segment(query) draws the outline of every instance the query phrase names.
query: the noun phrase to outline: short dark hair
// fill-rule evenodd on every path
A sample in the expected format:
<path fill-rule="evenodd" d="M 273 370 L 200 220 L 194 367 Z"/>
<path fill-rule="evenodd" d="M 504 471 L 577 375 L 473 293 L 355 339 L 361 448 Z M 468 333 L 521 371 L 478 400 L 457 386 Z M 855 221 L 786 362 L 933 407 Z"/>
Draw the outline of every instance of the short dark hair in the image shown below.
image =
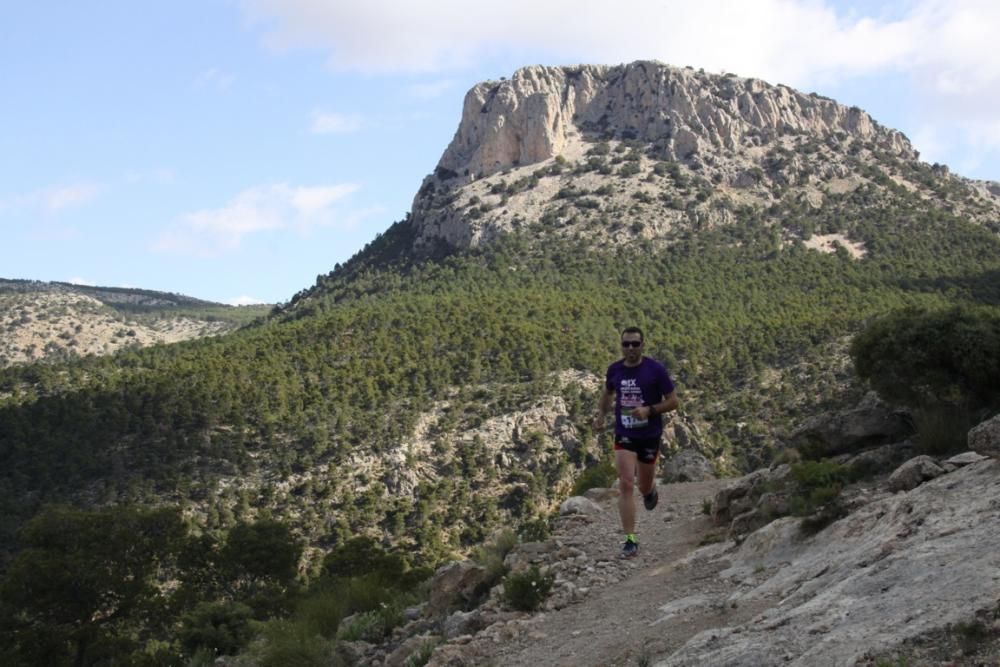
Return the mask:
<path fill-rule="evenodd" d="M 635 326 L 631 326 L 624 329 L 621 333 L 621 337 L 625 337 L 623 335 L 631 333 L 635 334 L 637 333 L 640 337 L 640 342 L 644 342 L 644 335 L 642 331 L 639 327 Z"/>

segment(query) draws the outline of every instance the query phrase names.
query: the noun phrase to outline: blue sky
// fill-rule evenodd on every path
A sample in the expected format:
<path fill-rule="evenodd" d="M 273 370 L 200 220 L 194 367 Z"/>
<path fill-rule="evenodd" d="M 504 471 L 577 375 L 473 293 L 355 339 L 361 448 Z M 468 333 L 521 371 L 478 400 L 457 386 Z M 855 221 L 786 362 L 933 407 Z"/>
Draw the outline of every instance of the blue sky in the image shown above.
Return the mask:
<path fill-rule="evenodd" d="M 478 81 L 508 76 L 523 65 L 614 64 L 643 59 L 761 78 L 861 106 L 882 123 L 904 131 L 928 162 L 943 162 L 961 175 L 1000 181 L 1000 3 L 990 0 L 843 2 L 816 0 L 675 1 L 509 0 L 504 3 L 377 0 L 174 0 L 170 2 L 6 0 L 0 6 L 0 276 L 167 290 L 225 303 L 285 301 L 406 214 L 423 177 L 432 170 L 458 126 L 464 93 Z"/>

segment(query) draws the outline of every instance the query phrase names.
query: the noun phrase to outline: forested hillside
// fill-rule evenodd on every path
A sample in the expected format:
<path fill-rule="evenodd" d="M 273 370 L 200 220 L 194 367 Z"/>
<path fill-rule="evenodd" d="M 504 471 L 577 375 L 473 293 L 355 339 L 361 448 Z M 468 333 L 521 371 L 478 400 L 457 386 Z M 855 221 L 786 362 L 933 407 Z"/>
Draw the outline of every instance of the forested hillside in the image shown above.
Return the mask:
<path fill-rule="evenodd" d="M 567 368 L 599 374 L 615 353 L 615 331 L 631 322 L 647 329 L 653 353 L 667 361 L 681 381 L 687 409 L 709 424 L 717 454 L 760 462 L 767 452 L 748 450 L 732 426 L 741 421 L 765 436 L 754 443 L 765 448 L 775 443 L 772 433 L 828 395 L 814 389 L 835 388 L 833 377 L 791 378 L 746 393 L 766 369 L 791 367 L 805 360 L 820 364 L 815 350 L 856 330 L 866 319 L 902 306 L 936 306 L 960 301 L 997 303 L 998 240 L 989 231 L 901 197 L 873 206 L 855 191 L 815 222 L 821 228 L 844 229 L 865 242 L 870 254 L 860 262 L 843 253 L 823 254 L 795 245 L 779 249 L 749 210 L 735 226 L 705 233 L 661 251 L 637 249 L 593 253 L 570 242 L 539 245 L 515 236 L 485 250 L 451 255 L 438 260 L 382 262 L 391 247 L 405 241 L 408 225 L 399 222 L 357 259 L 322 281 L 323 289 L 297 302 L 290 315 L 224 337 L 54 366 L 9 369 L 3 373 L 2 456 L 8 545 L 17 522 L 44 502 L 58 499 L 148 502 L 170 499 L 208 508 L 215 528 L 263 510 L 294 511 L 304 534 L 316 541 L 333 541 L 380 524 L 389 512 L 403 512 L 407 532 L 445 520 L 436 512 L 417 513 L 416 498 L 391 498 L 380 484 L 369 485 L 362 499 L 345 503 L 339 470 L 358 451 L 379 453 L 400 443 L 432 401 L 458 396 L 455 419 L 471 410 L 482 418 L 505 411 L 490 385 L 514 387 L 526 403 L 548 390 L 547 374 Z M 586 441 L 592 395 L 572 398 L 581 441 Z M 442 474 L 434 483 L 447 498 L 463 474 Z M 289 488 L 287 481 L 308 472 L 309 486 Z M 809 382 L 808 396 L 796 382 Z M 587 461 L 568 461 L 575 470 Z"/>

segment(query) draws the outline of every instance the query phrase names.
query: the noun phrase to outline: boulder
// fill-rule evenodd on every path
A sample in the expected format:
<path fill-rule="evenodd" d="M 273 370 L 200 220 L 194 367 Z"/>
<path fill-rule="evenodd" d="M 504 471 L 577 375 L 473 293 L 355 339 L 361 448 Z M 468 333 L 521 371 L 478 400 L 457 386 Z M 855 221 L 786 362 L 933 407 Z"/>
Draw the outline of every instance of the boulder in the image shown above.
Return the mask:
<path fill-rule="evenodd" d="M 486 582 L 488 574 L 484 567 L 472 561 L 454 561 L 438 568 L 432 579 L 427 611 L 429 615 L 436 616 L 444 613 L 454 606 L 463 606 L 474 599 L 477 594 L 478 587 Z"/>
<path fill-rule="evenodd" d="M 752 508 L 754 501 L 750 496 L 751 490 L 762 477 L 765 471 L 759 470 L 734 481 L 716 493 L 713 499 L 711 507 L 711 513 L 713 520 L 718 526 L 729 522 L 736 516 Z"/>
<path fill-rule="evenodd" d="M 757 510 L 765 517 L 769 519 L 784 516 L 790 513 L 790 509 L 788 497 L 786 493 L 776 492 L 765 492 L 760 497 L 757 503 Z"/>
<path fill-rule="evenodd" d="M 604 511 L 602 507 L 593 501 L 583 496 L 573 496 L 566 500 L 560 505 L 559 512 L 561 516 L 573 514 L 594 515 L 600 514 Z"/>
<path fill-rule="evenodd" d="M 753 532 L 770 521 L 762 512 L 757 509 L 751 509 L 734 517 L 730 525 L 729 533 L 729 537 L 734 540 L 741 541 L 742 537 Z"/>
<path fill-rule="evenodd" d="M 981 462 L 989 459 L 990 457 L 984 456 L 972 451 L 968 451 L 951 457 L 942 463 L 957 467 L 961 467 Z"/>
<path fill-rule="evenodd" d="M 761 469 L 737 479 L 718 492 L 712 500 L 711 513 L 714 522 L 718 525 L 726 524 L 741 514 L 756 507 L 760 498 L 765 494 L 773 489 L 783 487 L 792 472 L 789 464 L 782 464 L 770 469 Z"/>
<path fill-rule="evenodd" d="M 617 498 L 621 492 L 617 489 L 617 485 L 609 488 L 600 487 L 588 489 L 584 494 L 584 497 L 594 502 L 599 503 Z"/>
<path fill-rule="evenodd" d="M 944 474 L 945 470 L 930 456 L 922 455 L 908 461 L 895 470 L 889 478 L 887 484 L 889 490 L 895 492 L 912 490 L 924 482 Z"/>
<path fill-rule="evenodd" d="M 873 392 L 869 392 L 856 408 L 842 412 L 828 413 L 813 418 L 794 431 L 790 437 L 790 444 L 803 452 L 808 452 L 811 458 L 831 457 L 841 454 L 855 452 L 862 448 L 900 441 L 913 432 L 912 420 L 907 412 L 891 408 Z"/>
<path fill-rule="evenodd" d="M 993 458 L 1000 458 L 1000 415 L 997 415 L 973 428 L 968 434 L 968 443 L 969 449 L 981 455 Z"/>
<path fill-rule="evenodd" d="M 442 626 L 442 631 L 447 641 L 463 635 L 473 634 L 482 628 L 482 624 L 481 620 L 482 614 L 480 610 L 473 610 L 468 612 L 457 611 L 450 615 L 444 622 Z"/>
<path fill-rule="evenodd" d="M 704 481 L 717 478 L 710 462 L 698 452 L 691 450 L 683 450 L 664 462 L 663 479 L 666 482 Z"/>
<path fill-rule="evenodd" d="M 847 456 L 843 462 L 846 465 L 874 474 L 888 472 L 913 457 L 915 447 L 909 439 L 904 441 L 880 446 L 862 451 L 854 455 Z"/>

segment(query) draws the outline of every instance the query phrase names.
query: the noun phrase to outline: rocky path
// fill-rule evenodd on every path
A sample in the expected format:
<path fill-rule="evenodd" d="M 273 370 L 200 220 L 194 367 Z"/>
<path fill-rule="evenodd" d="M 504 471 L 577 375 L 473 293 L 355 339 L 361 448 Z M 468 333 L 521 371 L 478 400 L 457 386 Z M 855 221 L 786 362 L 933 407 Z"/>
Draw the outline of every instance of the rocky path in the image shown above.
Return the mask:
<path fill-rule="evenodd" d="M 890 481 L 923 460 L 919 456 L 892 473 L 850 490 L 844 502 L 852 511 L 814 535 L 802 535 L 800 518 L 781 517 L 745 536 L 738 548 L 703 512 L 703 502 L 733 480 L 661 485 L 660 504 L 653 512 L 638 511 L 642 554 L 630 562 L 618 559 L 620 533 L 614 492 L 605 489 L 594 504 L 575 498 L 580 514 L 563 515 L 550 541 L 518 545 L 507 558 L 515 572 L 535 563 L 555 575 L 555 585 L 543 612 L 531 614 L 506 610 L 496 587 L 481 609 L 456 613 L 443 623 L 448 642 L 436 650 L 429 667 L 520 667 L 592 667 L 725 665 L 732 667 L 911 664 L 957 667 L 1000 664 L 1000 462 L 968 452 L 946 460 L 934 479 L 917 479 L 909 490 L 892 490 Z"/>
<path fill-rule="evenodd" d="M 606 571 L 605 585 L 589 590 L 583 604 L 573 604 L 532 617 L 521 631 L 482 650 L 483 663 L 508 666 L 603 667 L 645 664 L 677 648 L 695 634 L 709 628 L 743 622 L 760 612 L 761 608 L 739 608 L 726 603 L 728 583 L 717 575 L 726 561 L 688 558 L 692 550 L 704 541 L 711 542 L 718 532 L 703 511 L 703 502 L 721 488 L 723 481 L 660 485 L 660 505 L 649 513 L 639 504 L 637 511 L 641 553 L 635 560 L 623 561 L 618 558 L 621 537 L 615 497 L 598 502 L 603 511 L 591 516 L 563 519 L 554 537 L 566 547 L 584 552 L 578 559 L 580 567 Z"/>

